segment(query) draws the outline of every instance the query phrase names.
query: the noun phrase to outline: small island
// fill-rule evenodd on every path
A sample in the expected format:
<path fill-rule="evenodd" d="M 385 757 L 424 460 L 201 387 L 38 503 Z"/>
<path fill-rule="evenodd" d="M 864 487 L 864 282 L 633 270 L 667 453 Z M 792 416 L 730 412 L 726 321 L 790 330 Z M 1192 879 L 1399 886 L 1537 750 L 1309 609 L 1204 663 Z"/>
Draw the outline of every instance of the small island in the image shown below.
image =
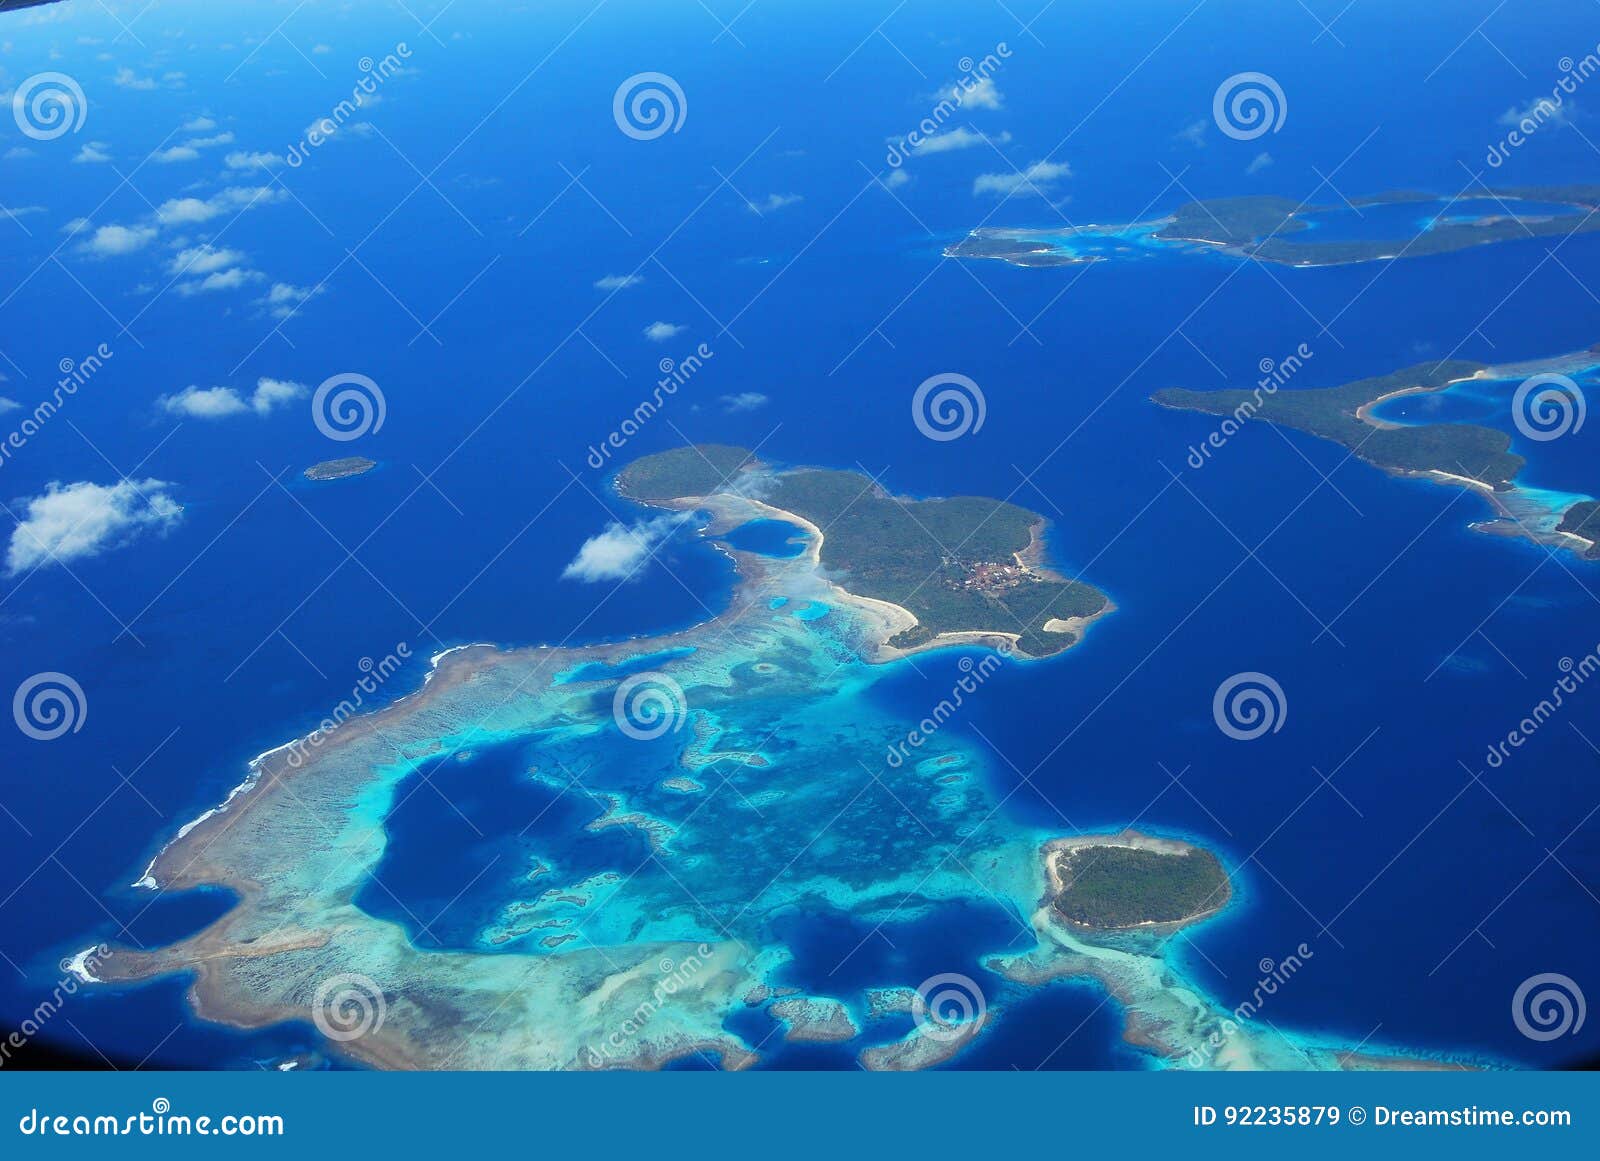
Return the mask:
<path fill-rule="evenodd" d="M 816 469 L 771 470 L 755 463 L 748 450 L 722 445 L 697 445 L 645 457 L 622 470 L 616 487 L 625 497 L 656 506 L 693 509 L 718 492 L 760 496 L 760 506 L 807 529 L 820 564 L 854 597 L 894 609 L 901 622 L 887 641 L 886 655 L 959 640 L 1005 639 L 1031 658 L 1054 655 L 1077 643 L 1086 625 L 1112 609 L 1108 598 L 1092 585 L 1060 575 L 1043 565 L 1043 516 L 1004 501 L 978 497 L 919 499 L 892 496 L 860 472 Z"/>
<path fill-rule="evenodd" d="M 355 477 L 366 473 L 377 467 L 376 461 L 364 457 L 352 456 L 323 461 L 309 467 L 302 473 L 305 479 L 316 481 L 329 481 Z"/>
<path fill-rule="evenodd" d="M 1190 924 L 1222 909 L 1232 896 L 1228 875 L 1215 855 L 1207 850 L 1127 831 L 1121 835 L 1062 840 L 1047 847 L 1048 872 L 1052 890 L 1050 905 L 1057 917 L 1080 927 L 1099 931 Z"/>
<path fill-rule="evenodd" d="M 1587 543 L 1581 554 L 1588 559 L 1600 559 L 1600 500 L 1585 500 L 1575 504 L 1566 510 L 1556 530 L 1562 534 L 1579 538 Z"/>
<path fill-rule="evenodd" d="M 1158 248 L 1214 251 L 1237 257 L 1299 267 L 1340 265 L 1442 254 L 1487 244 L 1600 230 L 1600 185 L 1513 186 L 1450 198 L 1419 191 L 1401 190 L 1362 196 L 1340 206 L 1313 205 L 1267 194 L 1197 200 L 1180 205 L 1165 217 L 1142 223 L 1042 228 L 982 227 L 945 250 L 946 257 L 1001 260 L 1025 268 L 1069 265 Z M 1442 208 L 1419 226 L 1392 228 L 1395 237 L 1324 238 L 1317 236 L 1317 217 L 1334 213 L 1436 203 Z"/>

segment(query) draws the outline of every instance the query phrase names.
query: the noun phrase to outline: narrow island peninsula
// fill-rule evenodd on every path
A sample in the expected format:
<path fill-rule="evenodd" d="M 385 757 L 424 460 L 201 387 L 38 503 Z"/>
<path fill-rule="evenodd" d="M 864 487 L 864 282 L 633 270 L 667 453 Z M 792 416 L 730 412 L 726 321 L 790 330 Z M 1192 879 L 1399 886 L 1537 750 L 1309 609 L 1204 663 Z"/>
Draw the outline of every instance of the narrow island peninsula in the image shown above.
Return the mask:
<path fill-rule="evenodd" d="M 1236 257 L 1299 267 L 1341 265 L 1448 253 L 1482 245 L 1600 230 L 1600 185 L 1513 186 L 1444 198 L 1426 192 L 1402 190 L 1363 196 L 1337 206 L 1313 205 L 1267 194 L 1198 200 L 1182 204 L 1164 217 L 1140 223 L 1039 228 L 982 227 L 945 250 L 946 257 L 999 260 L 1021 267 L 1065 266 L 1162 249 L 1213 251 Z M 1354 219 L 1370 237 L 1328 237 L 1325 224 L 1333 217 Z M 1390 207 L 1413 208 L 1417 213 L 1397 220 L 1371 213 Z"/>
<path fill-rule="evenodd" d="M 1101 982 L 1126 1010 L 1126 1037 L 1168 1067 L 1352 1068 L 1369 1059 L 1339 1047 L 1285 1047 L 1282 1030 L 1249 1024 L 1229 1033 L 1229 1011 L 1191 980 L 1167 940 L 1203 920 L 1228 897 L 1216 858 L 1189 845 L 1145 836 L 1069 836 L 1043 831 L 1006 812 L 989 776 L 993 753 L 953 723 L 926 738 L 911 760 L 886 762 L 882 743 L 911 725 L 875 683 L 907 669 L 902 648 L 992 650 L 1015 639 L 1048 654 L 1078 637 L 1044 622 L 1103 611 L 1106 602 L 1091 588 L 1042 576 L 1037 515 L 992 500 L 897 501 L 857 474 L 757 466 L 745 450 L 710 445 L 650 456 L 624 472 L 619 489 L 652 505 L 706 514 L 698 536 L 729 554 L 737 574 L 725 607 L 700 625 L 623 641 L 511 648 L 472 644 L 436 654 L 420 687 L 386 706 L 273 749 L 211 779 L 213 804 L 161 846 L 133 886 L 164 893 L 224 887 L 233 905 L 210 924 L 163 947 L 113 946 L 83 970 L 89 986 L 181 977 L 199 1017 L 243 1029 L 295 1021 L 352 1063 L 391 1069 L 654 1069 L 691 1056 L 735 1070 L 755 1065 L 770 1040 L 848 1046 L 864 1069 L 922 1069 L 952 1061 L 999 1022 L 1021 990 L 1071 976 Z M 453 930 L 386 903 L 385 863 L 408 838 L 388 821 L 423 780 L 465 766 L 470 777 L 507 777 L 557 798 L 569 787 L 559 771 L 582 769 L 584 791 L 566 815 L 530 830 L 520 816 L 506 818 L 505 859 L 474 882 L 474 915 Z M 1036 935 L 1035 947 L 1015 955 L 970 958 L 997 973 L 953 1016 L 919 971 L 824 997 L 797 987 L 794 917 L 882 928 L 971 907 L 1004 909 Z M 769 554 L 737 548 L 739 528 L 777 517 L 809 531 L 804 551 Z M 991 590 L 972 575 L 1020 558 L 1026 571 Z M 936 528 L 943 547 L 917 540 L 903 522 L 906 507 Z M 925 565 L 941 596 L 923 604 L 910 575 Z M 1228 1041 L 1227 1053 L 1202 1052 L 1211 1039 Z M 1410 1067 L 1398 1052 L 1374 1067 Z"/>
<path fill-rule="evenodd" d="M 708 495 L 759 482 L 760 503 L 780 518 L 794 521 L 810 533 L 818 561 L 852 595 L 891 610 L 902 626 L 886 640 L 885 656 L 941 643 L 1008 639 L 1017 651 L 1033 658 L 1057 654 L 1076 643 L 1087 626 L 1113 608 L 1106 596 L 1090 585 L 1052 572 L 1042 561 L 1044 517 L 1012 504 L 980 497 L 913 499 L 892 496 L 859 472 L 803 468 L 764 472 L 745 448 L 701 444 L 647 457 L 623 469 L 616 482 L 620 493 L 641 503 L 679 508 L 697 508 Z"/>
<path fill-rule="evenodd" d="M 362 475 L 377 467 L 376 461 L 364 457 L 352 456 L 323 461 L 305 469 L 303 473 L 304 478 L 314 481 L 332 481 Z"/>
<path fill-rule="evenodd" d="M 1581 373 L 1600 363 L 1600 348 L 1540 361 L 1498 367 L 1460 360 L 1424 364 L 1330 388 L 1162 389 L 1151 400 L 1167 408 L 1224 417 L 1222 424 L 1188 450 L 1190 467 L 1201 467 L 1247 423 L 1262 422 L 1299 431 L 1344 446 L 1351 455 L 1395 475 L 1428 479 L 1437 483 L 1473 489 L 1490 502 L 1500 518 L 1472 526 L 1492 534 L 1524 537 L 1535 542 L 1593 557 L 1600 524 L 1592 500 L 1574 503 L 1571 496 L 1556 494 L 1558 507 L 1552 509 L 1542 493 L 1515 483 L 1527 460 L 1511 450 L 1511 437 L 1505 430 L 1473 424 L 1444 422 L 1394 423 L 1375 414 L 1385 403 L 1406 396 L 1447 391 L 1454 385 L 1471 381 L 1503 382 L 1508 401 L 1518 383 L 1539 374 Z"/>

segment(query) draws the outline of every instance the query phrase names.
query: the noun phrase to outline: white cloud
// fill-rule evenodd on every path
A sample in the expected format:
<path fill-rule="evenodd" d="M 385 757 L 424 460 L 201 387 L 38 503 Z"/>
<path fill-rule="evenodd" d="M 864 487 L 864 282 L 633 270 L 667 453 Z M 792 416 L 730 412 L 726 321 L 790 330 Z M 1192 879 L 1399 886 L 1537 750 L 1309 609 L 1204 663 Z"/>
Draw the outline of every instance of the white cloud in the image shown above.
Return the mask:
<path fill-rule="evenodd" d="M 165 532 L 177 524 L 184 510 L 166 492 L 172 485 L 159 480 L 148 479 L 137 482 L 128 479 L 106 487 L 85 480 L 66 485 L 51 482 L 44 493 L 24 501 L 24 516 L 13 533 L 7 553 L 7 569 L 12 574 L 50 562 L 71 562 L 130 542 L 144 531 Z"/>
<path fill-rule="evenodd" d="M 1186 142 L 1197 148 L 1204 147 L 1206 143 L 1206 138 L 1210 123 L 1203 119 L 1197 119 L 1175 135 L 1175 139 Z"/>
<path fill-rule="evenodd" d="M 764 394 L 756 392 L 742 392 L 736 394 L 720 396 L 720 401 L 724 406 L 724 410 L 729 413 L 740 413 L 753 411 L 769 403 L 769 398 Z"/>
<path fill-rule="evenodd" d="M 156 235 L 154 227 L 110 225 L 100 227 L 84 242 L 82 248 L 85 252 L 102 257 L 122 256 L 144 248 Z"/>
<path fill-rule="evenodd" d="M 685 519 L 685 515 L 673 514 L 635 522 L 632 526 L 610 522 L 602 532 L 586 540 L 575 557 L 562 572 L 562 579 L 573 579 L 589 583 L 633 579 L 647 562 L 655 548 L 671 534 Z"/>
<path fill-rule="evenodd" d="M 109 163 L 112 159 L 105 142 L 90 141 L 83 145 L 73 159 L 75 163 L 88 164 Z"/>
<path fill-rule="evenodd" d="M 206 137 L 196 137 L 185 143 L 188 147 L 199 149 L 213 148 L 217 146 L 232 144 L 235 139 L 234 134 L 229 130 Z"/>
<path fill-rule="evenodd" d="M 11 161 L 20 160 L 35 156 L 35 151 L 25 146 L 14 146 L 6 151 L 3 156 L 3 160 Z"/>
<path fill-rule="evenodd" d="M 169 261 L 169 273 L 176 275 L 198 275 L 210 273 L 240 265 L 247 261 L 247 257 L 242 251 L 226 248 L 216 248 L 207 243 L 182 250 Z"/>
<path fill-rule="evenodd" d="M 911 179 L 911 175 L 902 168 L 898 168 L 891 171 L 883 180 L 883 184 L 892 189 L 901 187 L 909 183 Z"/>
<path fill-rule="evenodd" d="M 0 397 L 0 414 L 6 413 L 20 409 L 21 405 L 14 400 L 4 397 Z"/>
<path fill-rule="evenodd" d="M 676 336 L 686 330 L 686 326 L 657 321 L 646 327 L 643 332 L 644 336 L 654 342 L 664 342 Z"/>
<path fill-rule="evenodd" d="M 231 169 L 273 169 L 283 164 L 283 159 L 276 154 L 265 152 L 233 151 L 227 154 L 224 160 L 225 165 Z"/>
<path fill-rule="evenodd" d="M 264 417 L 279 407 L 306 394 L 306 386 L 290 381 L 260 378 L 253 392 L 247 398 L 234 388 L 219 386 L 207 388 L 191 386 L 174 395 L 162 397 L 158 402 L 167 412 L 188 418 L 209 420 L 226 418 L 251 413 Z"/>
<path fill-rule="evenodd" d="M 1071 173 L 1070 166 L 1065 163 L 1038 161 L 1019 172 L 981 174 L 974 180 L 973 194 L 1020 195 L 1035 195 L 1048 197 L 1053 191 L 1054 184 Z"/>
<path fill-rule="evenodd" d="M 186 132 L 203 132 L 214 130 L 217 126 L 217 121 L 207 116 L 199 116 L 182 125 L 182 130 Z"/>
<path fill-rule="evenodd" d="M 153 79 L 136 75 L 131 68 L 125 66 L 118 69 L 112 80 L 117 86 L 133 90 L 146 91 L 156 89 L 156 83 Z"/>
<path fill-rule="evenodd" d="M 925 138 L 908 151 L 916 154 L 935 153 L 967 149 L 990 142 L 1005 144 L 1010 142 L 1012 135 L 1008 132 L 1002 132 L 996 135 L 988 135 L 963 127 L 956 127 L 946 132 Z"/>
<path fill-rule="evenodd" d="M 286 319 L 293 315 L 304 302 L 324 292 L 321 286 L 310 288 L 280 282 L 273 284 L 267 295 L 257 301 L 256 305 L 264 307 L 273 318 Z"/>
<path fill-rule="evenodd" d="M 985 77 L 969 86 L 958 83 L 948 86 L 938 94 L 939 98 L 952 100 L 960 106 L 993 110 L 999 110 L 1003 104 L 1003 96 L 992 77 Z"/>
<path fill-rule="evenodd" d="M 46 207 L 38 205 L 23 205 L 25 206 L 5 207 L 0 205 L 0 213 L 14 220 L 30 215 L 46 212 Z"/>
<path fill-rule="evenodd" d="M 177 289 L 180 294 L 186 296 L 239 289 L 247 284 L 263 280 L 264 275 L 256 271 L 245 268 L 238 267 L 211 273 L 200 279 L 180 284 Z"/>
<path fill-rule="evenodd" d="M 597 280 L 594 284 L 595 288 L 604 291 L 611 291 L 629 288 L 644 283 L 644 277 L 635 274 L 627 275 L 607 275 Z"/>
<path fill-rule="evenodd" d="M 161 225 L 168 226 L 203 223 L 224 214 L 282 201 L 287 197 L 286 192 L 269 186 L 252 187 L 229 187 L 207 199 L 188 197 L 168 200 L 158 208 L 157 217 Z"/>
<path fill-rule="evenodd" d="M 1529 101 L 1525 107 L 1519 109 L 1514 105 L 1508 108 L 1497 120 L 1501 125 L 1516 126 L 1525 121 L 1530 121 L 1536 124 L 1551 123 L 1560 126 L 1568 123 L 1569 113 L 1576 109 L 1572 101 L 1566 101 L 1559 105 L 1546 96 Z"/>
<path fill-rule="evenodd" d="M 1270 153 L 1264 151 L 1257 154 L 1248 165 L 1245 171 L 1247 175 L 1254 175 L 1270 167 L 1273 163 L 1273 159 Z"/>
<path fill-rule="evenodd" d="M 61 227 L 62 231 L 70 236 L 78 234 L 90 228 L 92 224 L 89 218 L 78 217 L 70 220 Z"/>
<path fill-rule="evenodd" d="M 199 156 L 198 150 L 185 145 L 177 145 L 151 154 L 152 160 L 161 163 L 172 163 L 196 160 Z"/>
<path fill-rule="evenodd" d="M 758 215 L 769 213 L 803 201 L 803 196 L 796 194 L 781 194 L 773 193 L 760 201 L 747 203 L 747 209 Z"/>

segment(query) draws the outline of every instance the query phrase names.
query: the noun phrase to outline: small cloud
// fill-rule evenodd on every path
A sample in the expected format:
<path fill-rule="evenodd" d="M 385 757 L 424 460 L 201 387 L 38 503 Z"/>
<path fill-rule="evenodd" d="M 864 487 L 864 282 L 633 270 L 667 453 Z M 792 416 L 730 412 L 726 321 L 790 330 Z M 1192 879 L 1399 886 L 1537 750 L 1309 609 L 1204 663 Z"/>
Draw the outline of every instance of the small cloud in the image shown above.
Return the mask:
<path fill-rule="evenodd" d="M 992 77 L 985 77 L 970 85 L 955 83 L 940 91 L 938 98 L 950 100 L 964 107 L 998 110 L 1003 106 L 1003 96 Z"/>
<path fill-rule="evenodd" d="M 183 144 L 153 153 L 150 158 L 159 163 L 172 163 L 196 160 L 199 156 L 198 150 Z"/>
<path fill-rule="evenodd" d="M 1257 154 L 1248 165 L 1245 172 L 1252 176 L 1259 173 L 1273 165 L 1273 159 L 1270 153 L 1264 151 Z"/>
<path fill-rule="evenodd" d="M 3 160 L 10 161 L 22 160 L 30 157 L 35 156 L 35 151 L 27 147 L 21 146 L 14 146 L 6 151 L 3 155 Z"/>
<path fill-rule="evenodd" d="M 0 397 L 0 414 L 8 413 L 20 409 L 21 405 L 17 401 L 4 397 Z"/>
<path fill-rule="evenodd" d="M 1518 126 L 1525 122 L 1531 122 L 1536 125 L 1547 123 L 1558 125 L 1568 124 L 1570 114 L 1575 110 L 1575 105 L 1569 100 L 1559 105 L 1546 96 L 1533 100 L 1520 109 L 1514 105 L 1508 108 L 1498 119 L 1498 123 L 1507 126 Z"/>
<path fill-rule="evenodd" d="M 902 168 L 898 168 L 891 171 L 883 180 L 883 184 L 892 189 L 902 187 L 910 182 L 911 175 Z"/>
<path fill-rule="evenodd" d="M 156 229 L 148 226 L 133 226 L 109 225 L 100 227 L 82 244 L 84 252 L 101 257 L 111 257 L 129 254 L 144 248 L 156 235 Z"/>
<path fill-rule="evenodd" d="M 102 142 L 92 141 L 84 144 L 72 160 L 76 163 L 83 164 L 91 164 L 108 163 L 113 159 L 108 151 L 108 146 Z"/>
<path fill-rule="evenodd" d="M 604 291 L 614 291 L 628 288 L 639 285 L 645 281 L 642 276 L 635 274 L 627 275 L 607 275 L 595 281 L 594 288 Z"/>
<path fill-rule="evenodd" d="M 256 389 L 247 397 L 231 387 L 200 388 L 192 385 L 176 395 L 164 396 L 157 402 L 166 412 L 188 418 L 210 420 L 227 418 L 250 413 L 264 417 L 279 407 L 306 395 L 306 386 L 294 382 L 265 378 L 258 379 Z"/>
<path fill-rule="evenodd" d="M 325 55 L 331 53 L 332 49 L 329 45 L 319 43 L 313 47 L 312 52 L 317 55 Z"/>
<path fill-rule="evenodd" d="M 644 328 L 643 334 L 648 339 L 655 342 L 664 342 L 676 336 L 686 330 L 686 326 L 657 321 Z"/>
<path fill-rule="evenodd" d="M 248 169 L 262 169 L 269 170 L 283 165 L 283 158 L 276 154 L 266 152 L 232 151 L 225 156 L 224 163 L 227 168 L 239 170 Z"/>
<path fill-rule="evenodd" d="M 1204 119 L 1198 119 L 1175 135 L 1175 139 L 1189 144 L 1200 149 L 1206 145 L 1209 122 Z"/>
<path fill-rule="evenodd" d="M 79 217 L 70 220 L 61 227 L 62 231 L 70 236 L 81 233 L 90 228 L 92 224 L 89 218 Z"/>
<path fill-rule="evenodd" d="M 156 80 L 148 77 L 141 77 L 135 74 L 132 69 L 125 66 L 118 69 L 113 78 L 113 83 L 120 87 L 132 90 L 141 91 L 154 90 L 157 86 Z"/>
<path fill-rule="evenodd" d="M 747 209 L 758 215 L 763 215 L 784 208 L 802 201 L 804 196 L 796 194 L 779 194 L 775 193 L 769 195 L 762 201 L 747 203 Z"/>
<path fill-rule="evenodd" d="M 308 288 L 280 282 L 273 285 L 266 296 L 256 301 L 256 305 L 264 307 L 273 318 L 287 319 L 295 313 L 303 303 L 324 292 L 322 287 Z"/>
<path fill-rule="evenodd" d="M 234 249 L 213 247 L 209 243 L 180 250 L 169 262 L 169 273 L 178 276 L 207 274 L 240 265 L 247 261 L 247 256 L 242 252 Z"/>
<path fill-rule="evenodd" d="M 764 394 L 756 392 L 743 392 L 735 394 L 721 396 L 719 401 L 723 404 L 724 411 L 728 413 L 743 413 L 756 410 L 764 406 L 769 402 L 769 398 Z"/>
<path fill-rule="evenodd" d="M 23 502 L 24 515 L 12 534 L 5 562 L 10 575 L 52 562 L 64 563 L 97 555 L 102 551 L 128 544 L 147 531 L 165 533 L 177 524 L 184 510 L 168 495 L 170 484 L 153 478 L 140 481 L 124 480 L 108 487 L 84 480 L 66 485 L 52 481 L 44 493 Z"/>
<path fill-rule="evenodd" d="M 234 143 L 235 138 L 232 132 L 225 131 L 210 136 L 193 138 L 186 143 L 188 147 L 196 149 L 206 149 Z"/>
<path fill-rule="evenodd" d="M 8 207 L 0 206 L 0 213 L 14 220 L 22 217 L 46 212 L 46 207 L 38 205 L 28 205 L 26 206 Z"/>
<path fill-rule="evenodd" d="M 974 182 L 973 195 L 990 194 L 1005 196 L 1021 196 L 1034 195 L 1047 197 L 1052 194 L 1055 183 L 1071 174 L 1069 164 L 1039 161 L 1028 166 L 1026 170 L 1008 173 L 992 173 L 979 175 Z"/>
<path fill-rule="evenodd" d="M 562 572 L 562 578 L 591 583 L 633 579 L 648 561 L 654 551 L 685 519 L 684 515 L 674 514 L 661 516 L 627 525 L 616 522 L 609 523 L 602 532 L 586 540 L 575 557 Z"/>
<path fill-rule="evenodd" d="M 182 296 L 193 296 L 198 294 L 220 292 L 239 289 L 248 284 L 263 280 L 264 276 L 256 271 L 239 267 L 212 273 L 199 280 L 182 283 L 176 288 Z"/>
<path fill-rule="evenodd" d="M 926 153 L 939 153 L 967 149 L 988 143 L 1005 144 L 1011 141 L 1011 133 L 1003 132 L 997 135 L 986 135 L 965 127 L 957 127 L 946 132 L 927 137 L 907 151 L 918 155 Z"/>
<path fill-rule="evenodd" d="M 183 132 L 206 132 L 217 128 L 217 121 L 207 116 L 198 116 L 181 126 Z"/>
<path fill-rule="evenodd" d="M 185 225 L 203 223 L 225 213 L 237 212 L 285 200 L 287 196 L 286 191 L 268 186 L 252 187 L 229 187 L 207 199 L 190 197 L 168 200 L 157 209 L 157 219 L 162 226 Z"/>

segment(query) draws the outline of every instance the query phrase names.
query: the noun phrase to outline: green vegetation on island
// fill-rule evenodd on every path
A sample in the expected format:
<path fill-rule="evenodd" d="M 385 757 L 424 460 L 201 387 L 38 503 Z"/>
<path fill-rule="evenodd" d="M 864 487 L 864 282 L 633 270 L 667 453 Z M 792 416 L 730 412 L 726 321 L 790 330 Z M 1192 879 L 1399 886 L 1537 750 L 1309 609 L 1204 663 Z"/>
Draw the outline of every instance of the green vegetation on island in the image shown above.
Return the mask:
<path fill-rule="evenodd" d="M 316 481 L 326 481 L 346 478 L 363 474 L 372 470 L 377 466 L 377 462 L 364 457 L 354 456 L 324 461 L 305 469 L 303 474 L 306 479 Z"/>
<path fill-rule="evenodd" d="M 1022 507 L 989 498 L 902 499 L 888 494 L 862 473 L 800 468 L 764 475 L 755 494 L 764 502 L 807 521 L 824 531 L 820 561 L 850 593 L 906 608 L 919 622 L 889 641 L 896 648 L 914 648 L 946 633 L 979 632 L 1017 635 L 1019 649 L 1032 656 L 1052 655 L 1076 643 L 1079 634 L 1067 626 L 1046 624 L 1090 617 L 1107 609 L 1107 597 L 1090 585 L 1056 576 L 1031 561 L 1043 517 Z M 646 457 L 625 468 L 617 480 L 622 494 L 643 502 L 690 499 L 734 488 L 731 479 L 752 457 L 745 449 L 703 444 Z"/>
<path fill-rule="evenodd" d="M 1073 923 L 1101 930 L 1188 922 L 1222 908 L 1230 897 L 1229 878 L 1216 856 L 1202 849 L 1169 850 L 1107 843 L 1076 845 L 1056 854 L 1053 876 L 1061 888 L 1051 903 L 1058 914 Z"/>
<path fill-rule="evenodd" d="M 1165 407 L 1225 416 L 1236 424 L 1258 419 L 1343 444 L 1355 455 L 1379 467 L 1398 472 L 1441 472 L 1478 481 L 1500 490 L 1508 487 L 1525 461 L 1509 450 L 1511 439 L 1505 432 L 1477 425 L 1446 423 L 1399 426 L 1377 424 L 1358 415 L 1359 410 L 1377 400 L 1404 390 L 1435 390 L 1484 370 L 1482 365 L 1461 360 L 1410 367 L 1384 376 L 1359 380 L 1334 388 L 1267 391 L 1258 388 L 1199 391 L 1175 388 L 1158 391 L 1151 398 Z"/>
<path fill-rule="evenodd" d="M 1565 511 L 1556 531 L 1581 537 L 1590 541 L 1592 545 L 1582 554 L 1591 559 L 1600 559 L 1600 500 L 1585 500 L 1574 504 Z"/>

